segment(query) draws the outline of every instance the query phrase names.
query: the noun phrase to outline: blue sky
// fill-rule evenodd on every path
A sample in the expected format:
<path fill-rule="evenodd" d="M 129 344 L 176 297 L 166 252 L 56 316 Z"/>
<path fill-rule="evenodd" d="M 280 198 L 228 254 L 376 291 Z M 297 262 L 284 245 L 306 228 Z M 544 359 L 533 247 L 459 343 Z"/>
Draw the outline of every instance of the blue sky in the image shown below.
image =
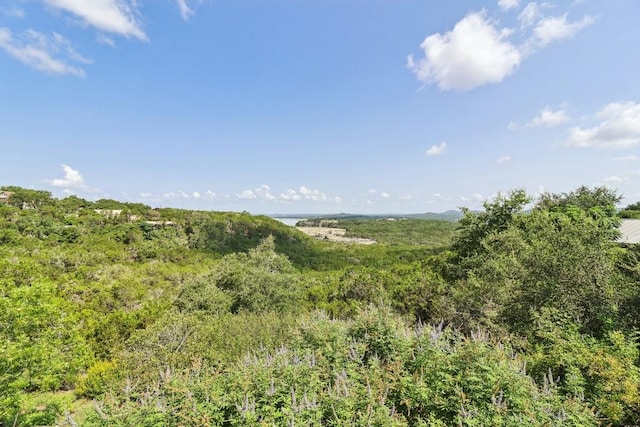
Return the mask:
<path fill-rule="evenodd" d="M 0 13 L 0 184 L 50 190 L 59 198 L 72 193 L 88 199 L 111 198 L 159 206 L 266 213 L 412 213 L 480 206 L 484 199 L 524 186 L 530 194 L 571 191 L 581 185 L 608 185 L 624 196 L 623 205 L 640 200 L 640 3 L 636 0 L 583 1 L 275 0 L 1 0 Z"/>

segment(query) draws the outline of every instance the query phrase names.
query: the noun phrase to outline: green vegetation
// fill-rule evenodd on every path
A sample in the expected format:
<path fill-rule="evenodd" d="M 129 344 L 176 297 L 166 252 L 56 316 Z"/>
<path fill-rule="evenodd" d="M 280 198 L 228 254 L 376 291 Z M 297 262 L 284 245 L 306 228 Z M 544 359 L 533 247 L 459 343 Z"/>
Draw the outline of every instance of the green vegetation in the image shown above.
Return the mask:
<path fill-rule="evenodd" d="M 625 209 L 621 210 L 619 214 L 621 218 L 634 219 L 640 219 L 640 202 L 639 202 L 632 204 L 628 205 Z"/>
<path fill-rule="evenodd" d="M 369 246 L 318 241 L 267 217 L 246 214 L 162 209 L 111 200 L 88 201 L 74 196 L 59 200 L 44 191 L 2 187 L 10 196 L 0 204 L 0 426 L 209 426 L 301 425 L 324 426 L 520 426 L 624 426 L 640 424 L 640 247 L 615 244 L 620 219 L 615 207 L 620 198 L 608 189 L 582 187 L 568 194 L 546 195 L 534 202 L 520 189 L 486 203 L 482 212 L 464 211 L 459 223 L 425 220 L 338 219 L 330 225 L 348 229 L 349 235 L 374 239 L 379 243 Z"/>
<path fill-rule="evenodd" d="M 365 238 L 389 245 L 404 245 L 437 247 L 450 245 L 457 225 L 455 222 L 439 220 L 426 220 L 389 217 L 391 218 L 359 219 L 332 219 L 320 218 L 298 221 L 298 226 L 343 228 L 347 231 L 345 235 L 349 237 Z"/>

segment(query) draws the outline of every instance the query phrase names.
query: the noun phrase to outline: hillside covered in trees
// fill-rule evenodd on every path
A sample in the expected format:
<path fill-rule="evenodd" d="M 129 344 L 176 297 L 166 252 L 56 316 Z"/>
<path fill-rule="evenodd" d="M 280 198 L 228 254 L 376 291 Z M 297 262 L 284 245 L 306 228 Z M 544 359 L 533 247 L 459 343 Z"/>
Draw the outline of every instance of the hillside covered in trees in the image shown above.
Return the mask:
<path fill-rule="evenodd" d="M 298 426 L 562 426 L 628 426 L 640 424 L 640 247 L 615 243 L 619 228 L 618 195 L 605 188 L 581 188 L 567 194 L 546 194 L 534 201 L 520 189 L 486 203 L 482 212 L 465 211 L 457 224 L 428 220 L 387 221 L 342 219 L 338 222 L 353 236 L 371 238 L 380 243 L 367 246 L 317 241 L 271 218 L 246 214 L 163 209 L 112 200 L 89 201 L 73 196 L 56 200 L 49 192 L 2 186 L 0 205 L 0 426 Z M 630 206 L 624 215 L 632 218 L 638 206 Z"/>

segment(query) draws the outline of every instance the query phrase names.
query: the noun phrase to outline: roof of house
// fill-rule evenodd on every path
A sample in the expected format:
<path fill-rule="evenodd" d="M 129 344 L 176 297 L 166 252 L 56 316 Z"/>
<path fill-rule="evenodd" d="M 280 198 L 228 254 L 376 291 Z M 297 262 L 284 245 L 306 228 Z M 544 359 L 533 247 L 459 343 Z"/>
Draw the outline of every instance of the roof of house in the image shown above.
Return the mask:
<path fill-rule="evenodd" d="M 640 219 L 623 219 L 620 228 L 621 236 L 618 240 L 618 242 L 631 244 L 635 244 L 640 243 Z"/>

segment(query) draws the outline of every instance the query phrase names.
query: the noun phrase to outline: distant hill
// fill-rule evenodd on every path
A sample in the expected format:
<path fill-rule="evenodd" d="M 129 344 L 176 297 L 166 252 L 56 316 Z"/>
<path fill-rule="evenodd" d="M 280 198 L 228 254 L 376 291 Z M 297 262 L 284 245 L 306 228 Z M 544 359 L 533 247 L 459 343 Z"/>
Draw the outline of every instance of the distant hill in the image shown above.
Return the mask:
<path fill-rule="evenodd" d="M 430 212 L 421 214 L 416 214 L 406 215 L 407 218 L 418 219 L 440 220 L 456 222 L 460 220 L 464 216 L 460 210 L 449 210 L 444 212 L 438 213 L 434 213 Z"/>
<path fill-rule="evenodd" d="M 329 214 L 272 214 L 267 216 L 274 218 L 311 219 L 319 219 L 358 220 L 397 219 L 413 219 L 438 220 L 456 222 L 463 216 L 462 212 L 458 210 L 448 210 L 448 211 L 437 213 L 429 212 L 425 213 L 405 214 L 351 214 L 347 213 Z"/>

